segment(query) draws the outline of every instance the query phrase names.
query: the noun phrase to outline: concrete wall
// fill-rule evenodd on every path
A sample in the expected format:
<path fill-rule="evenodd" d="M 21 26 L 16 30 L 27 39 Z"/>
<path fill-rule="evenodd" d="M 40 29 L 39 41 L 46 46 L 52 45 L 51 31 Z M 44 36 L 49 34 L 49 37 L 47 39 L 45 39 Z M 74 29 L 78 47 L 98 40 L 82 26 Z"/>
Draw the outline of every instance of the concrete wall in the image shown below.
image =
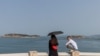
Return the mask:
<path fill-rule="evenodd" d="M 9 53 L 7 54 L 0 54 L 0 56 L 29 56 L 28 53 Z"/>
<path fill-rule="evenodd" d="M 48 53 L 46 52 L 39 52 L 35 51 L 31 51 L 28 53 L 12 53 L 4 54 L 0 54 L 0 56 L 31 56 L 29 55 L 34 56 L 48 56 Z M 100 56 L 100 53 L 88 52 L 81 52 L 80 51 L 79 56 Z M 66 52 L 58 52 L 59 56 L 71 56 Z M 29 53 L 32 52 L 33 52 L 33 54 Z"/>

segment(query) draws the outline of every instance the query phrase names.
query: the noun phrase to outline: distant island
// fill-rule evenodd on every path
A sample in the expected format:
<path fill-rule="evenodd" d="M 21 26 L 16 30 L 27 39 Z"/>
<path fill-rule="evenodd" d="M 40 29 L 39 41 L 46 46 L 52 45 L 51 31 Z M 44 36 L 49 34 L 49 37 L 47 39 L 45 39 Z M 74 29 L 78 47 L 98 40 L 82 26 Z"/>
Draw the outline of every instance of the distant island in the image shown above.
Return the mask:
<path fill-rule="evenodd" d="M 74 38 L 84 38 L 84 36 L 80 35 L 71 35 L 73 39 Z"/>
<path fill-rule="evenodd" d="M 22 34 L 13 33 L 9 34 L 5 34 L 1 37 L 12 37 L 17 38 L 21 38 L 24 37 L 22 38 L 27 37 L 33 37 L 31 38 L 37 37 L 41 37 L 38 35 L 34 35 Z"/>

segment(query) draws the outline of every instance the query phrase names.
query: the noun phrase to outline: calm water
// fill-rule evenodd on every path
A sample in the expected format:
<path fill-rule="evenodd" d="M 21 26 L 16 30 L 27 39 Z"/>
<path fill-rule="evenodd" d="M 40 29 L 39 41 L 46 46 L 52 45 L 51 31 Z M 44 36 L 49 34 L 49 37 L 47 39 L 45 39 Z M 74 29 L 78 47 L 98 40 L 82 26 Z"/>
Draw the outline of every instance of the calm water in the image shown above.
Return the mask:
<path fill-rule="evenodd" d="M 23 52 L 27 52 L 32 50 L 43 51 L 48 52 L 48 45 L 49 37 L 40 37 L 38 38 L 0 38 L 0 53 L 16 53 L 17 52 L 18 53 Z M 76 39 L 74 40 L 78 43 L 79 49 L 80 51 L 85 52 L 100 52 L 100 39 L 95 39 L 90 38 L 86 39 Z M 63 52 L 67 51 L 67 48 L 65 47 L 66 39 L 65 37 L 58 37 L 59 45 L 59 50 L 57 51 L 65 51 Z"/>

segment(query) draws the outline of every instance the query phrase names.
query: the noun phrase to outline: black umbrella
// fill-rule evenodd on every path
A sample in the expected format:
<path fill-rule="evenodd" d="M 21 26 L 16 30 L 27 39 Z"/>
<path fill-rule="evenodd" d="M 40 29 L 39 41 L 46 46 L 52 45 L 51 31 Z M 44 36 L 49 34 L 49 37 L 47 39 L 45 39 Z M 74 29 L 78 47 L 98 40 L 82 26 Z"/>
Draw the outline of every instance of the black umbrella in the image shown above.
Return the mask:
<path fill-rule="evenodd" d="M 63 34 L 63 32 L 61 31 L 54 31 L 52 32 L 51 32 L 47 35 L 49 36 L 54 34 L 55 35 Z"/>

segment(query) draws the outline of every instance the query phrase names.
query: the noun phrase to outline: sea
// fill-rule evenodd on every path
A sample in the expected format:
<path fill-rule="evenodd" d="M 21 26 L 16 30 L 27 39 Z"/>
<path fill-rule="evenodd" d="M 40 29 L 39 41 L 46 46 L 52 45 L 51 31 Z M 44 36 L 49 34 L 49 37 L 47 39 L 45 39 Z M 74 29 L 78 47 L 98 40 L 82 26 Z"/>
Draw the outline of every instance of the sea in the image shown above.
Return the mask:
<path fill-rule="evenodd" d="M 48 42 L 50 38 L 49 36 L 44 36 L 46 37 L 41 36 L 43 37 L 30 38 L 26 37 L 28 38 L 0 38 L 0 53 L 25 53 L 31 51 L 46 52 L 48 52 Z M 73 39 L 77 42 L 79 50 L 79 51 L 84 52 L 100 52 L 100 38 L 98 37 L 99 38 L 85 37 L 87 38 L 82 38 L 76 39 L 78 38 Z M 59 42 L 58 51 L 61 52 L 68 52 L 68 50 L 65 45 L 67 41 L 65 36 L 57 36 L 58 42 Z"/>

